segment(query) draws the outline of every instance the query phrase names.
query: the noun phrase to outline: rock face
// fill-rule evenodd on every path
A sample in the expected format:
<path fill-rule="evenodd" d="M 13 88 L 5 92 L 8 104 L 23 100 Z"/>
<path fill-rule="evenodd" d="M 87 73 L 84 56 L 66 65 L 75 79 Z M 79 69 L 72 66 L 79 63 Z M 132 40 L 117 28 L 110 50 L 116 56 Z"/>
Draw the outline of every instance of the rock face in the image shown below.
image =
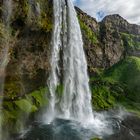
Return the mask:
<path fill-rule="evenodd" d="M 91 17 L 76 7 L 82 31 L 85 48 L 86 53 L 90 72 L 92 73 L 96 72 L 96 69 L 103 68 L 108 68 L 122 59 L 127 55 L 132 56 L 136 56 L 140 57 L 140 26 L 132 24 L 130 24 L 124 19 L 121 16 L 117 15 L 110 15 L 105 17 L 102 21 L 98 23 L 95 19 Z"/>
<path fill-rule="evenodd" d="M 4 6 L 4 1 L 0 3 L 0 14 L 1 18 L 0 23 L 0 32 L 1 38 L 6 42 L 8 50 L 9 58 L 7 66 L 5 70 L 6 72 L 5 78 L 4 95 L 7 97 L 20 95 L 19 96 L 32 91 L 46 85 L 46 77 L 49 70 L 49 62 L 50 49 L 50 45 L 52 26 L 53 13 L 52 12 L 52 1 L 48 0 L 40 0 L 37 2 L 33 1 L 21 0 L 23 1 L 12 0 L 8 7 Z M 3 48 L 4 43 L 0 43 L 1 53 Z M 8 10 L 11 6 L 11 11 L 9 12 Z M 5 39 L 6 35 L 9 37 Z M 5 19 L 9 16 L 8 20 Z M 7 13 L 6 15 L 3 13 Z"/>

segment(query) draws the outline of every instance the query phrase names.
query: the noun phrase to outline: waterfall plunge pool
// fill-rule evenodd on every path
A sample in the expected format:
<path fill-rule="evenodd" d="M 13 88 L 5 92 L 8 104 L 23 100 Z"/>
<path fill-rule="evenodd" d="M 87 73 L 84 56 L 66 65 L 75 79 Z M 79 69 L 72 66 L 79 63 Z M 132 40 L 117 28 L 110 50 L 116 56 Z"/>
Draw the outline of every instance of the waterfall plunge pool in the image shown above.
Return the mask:
<path fill-rule="evenodd" d="M 109 113 L 109 114 L 106 118 L 102 124 L 103 119 L 101 121 L 102 116 L 105 116 L 105 114 L 101 115 L 99 113 L 97 117 L 101 119 L 97 121 L 95 117 L 95 123 L 91 125 L 87 125 L 83 126 L 79 122 L 57 118 L 51 123 L 49 124 L 45 124 L 42 122 L 35 122 L 24 132 L 15 137 L 15 135 L 12 140 L 90 140 L 93 138 L 100 138 L 102 140 L 140 140 L 140 127 L 139 129 L 140 123 L 140 118 L 134 115 L 130 114 L 126 116 L 122 119 L 122 116 L 117 116 Z"/>

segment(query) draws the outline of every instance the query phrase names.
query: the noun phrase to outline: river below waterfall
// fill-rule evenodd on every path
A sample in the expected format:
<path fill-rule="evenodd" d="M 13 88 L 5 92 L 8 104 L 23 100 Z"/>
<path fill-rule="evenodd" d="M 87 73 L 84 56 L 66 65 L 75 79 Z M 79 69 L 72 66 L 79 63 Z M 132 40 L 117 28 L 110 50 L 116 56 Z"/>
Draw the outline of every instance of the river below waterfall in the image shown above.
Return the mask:
<path fill-rule="evenodd" d="M 99 138 L 102 140 L 140 140 L 140 127 L 139 129 L 140 123 L 140 118 L 132 114 L 130 116 L 130 114 L 123 118 L 123 120 L 122 121 L 122 117 L 110 114 L 106 119 L 106 129 L 104 126 L 100 126 L 100 128 L 98 123 L 98 127 L 94 125 L 92 126 L 84 126 L 77 122 L 76 121 L 68 120 L 57 118 L 51 123 L 49 124 L 45 124 L 42 122 L 34 122 L 26 131 L 19 135 L 14 136 L 13 140 L 89 140 L 93 138 Z"/>

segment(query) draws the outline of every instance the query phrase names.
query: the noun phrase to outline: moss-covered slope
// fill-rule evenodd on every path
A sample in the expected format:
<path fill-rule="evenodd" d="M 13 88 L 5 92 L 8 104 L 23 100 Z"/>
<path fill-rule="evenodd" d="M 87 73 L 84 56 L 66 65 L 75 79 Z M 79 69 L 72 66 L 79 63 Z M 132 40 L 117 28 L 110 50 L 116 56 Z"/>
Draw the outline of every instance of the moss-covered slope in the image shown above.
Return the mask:
<path fill-rule="evenodd" d="M 96 110 L 102 110 L 112 108 L 116 106 L 117 105 L 121 105 L 125 107 L 129 110 L 136 113 L 140 114 L 140 58 L 131 56 L 133 57 L 127 57 L 116 64 L 112 66 L 112 67 L 102 73 L 101 75 L 96 77 L 96 78 L 91 79 L 91 84 L 93 96 L 93 104 Z"/>
<path fill-rule="evenodd" d="M 126 57 L 126 58 L 115 65 L 108 70 L 106 71 L 105 75 L 109 78 L 113 80 L 117 81 L 121 83 L 125 83 L 128 87 L 129 90 L 134 93 L 139 94 L 140 94 L 140 58 L 136 57 Z"/>
<path fill-rule="evenodd" d="M 140 58 L 136 57 L 128 57 L 118 63 L 108 70 L 107 70 L 105 74 L 105 78 L 107 78 L 107 79 L 119 82 L 121 84 L 125 85 L 124 88 L 126 96 L 125 96 L 124 100 L 121 100 L 119 101 L 129 109 L 134 110 L 138 110 L 139 114 L 140 112 Z"/>

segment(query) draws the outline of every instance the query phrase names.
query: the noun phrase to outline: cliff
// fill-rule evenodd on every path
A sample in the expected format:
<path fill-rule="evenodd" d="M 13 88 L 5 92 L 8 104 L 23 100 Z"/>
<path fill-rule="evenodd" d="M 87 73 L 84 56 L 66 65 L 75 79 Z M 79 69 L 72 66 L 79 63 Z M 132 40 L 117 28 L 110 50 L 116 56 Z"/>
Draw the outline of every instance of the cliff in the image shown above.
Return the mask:
<path fill-rule="evenodd" d="M 50 53 L 50 44 L 52 28 L 53 27 L 52 22 L 53 17 L 52 6 L 52 1 L 41 0 L 37 2 L 31 1 L 29 3 L 25 0 L 20 1 L 15 0 L 10 3 L 1 3 L 0 7 L 1 11 L 0 13 L 1 17 L 0 24 L 0 33 L 2 41 L 0 43 L 0 48 L 3 53 L 4 48 L 8 48 L 8 63 L 6 67 L 5 83 L 4 90 L 4 94 L 6 97 L 10 96 L 13 98 L 18 95 L 22 96 L 23 95 L 41 87 L 46 85 L 46 77 L 49 70 L 49 63 L 48 61 Z"/>
<path fill-rule="evenodd" d="M 78 14 L 79 20 L 81 27 L 83 36 L 84 44 L 87 56 L 89 68 L 90 72 L 94 72 L 95 68 L 101 68 L 105 69 L 110 67 L 118 62 L 122 59 L 127 56 L 135 56 L 140 57 L 140 26 L 138 25 L 131 24 L 129 23 L 119 15 L 110 15 L 105 17 L 102 21 L 98 23 L 95 19 L 91 17 L 76 7 L 77 12 Z"/>

